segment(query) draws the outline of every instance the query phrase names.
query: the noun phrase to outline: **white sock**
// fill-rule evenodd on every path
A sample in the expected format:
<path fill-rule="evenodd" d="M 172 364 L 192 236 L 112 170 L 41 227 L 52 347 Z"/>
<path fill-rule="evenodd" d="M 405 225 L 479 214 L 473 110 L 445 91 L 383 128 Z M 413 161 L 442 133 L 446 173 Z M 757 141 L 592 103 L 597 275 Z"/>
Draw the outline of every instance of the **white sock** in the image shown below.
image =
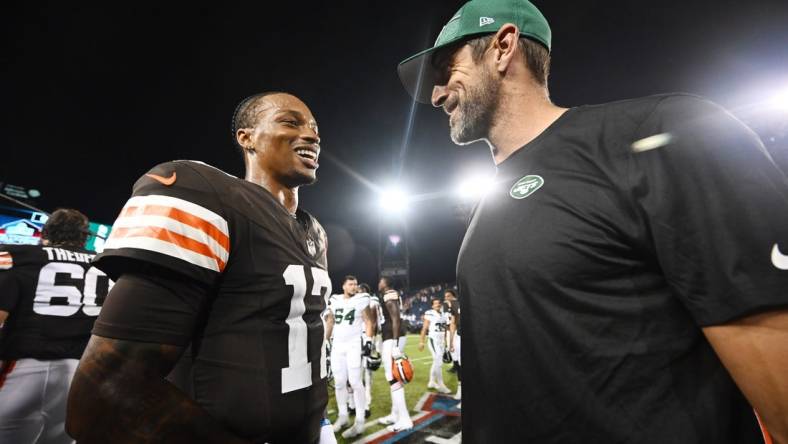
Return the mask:
<path fill-rule="evenodd" d="M 347 405 L 348 399 L 348 393 L 347 388 L 345 384 L 336 384 L 335 390 L 337 407 L 339 416 L 348 416 L 348 409 Z"/>
<path fill-rule="evenodd" d="M 435 384 L 442 385 L 442 382 L 441 367 L 439 363 L 433 363 L 431 370 L 431 378 L 430 378 Z"/>
<path fill-rule="evenodd" d="M 332 425 L 326 418 L 321 424 L 321 428 L 319 444 L 336 444 L 336 440 Z"/>
<path fill-rule="evenodd" d="M 372 397 L 371 387 L 372 383 L 372 371 L 366 368 L 364 371 L 365 394 L 366 400 L 366 410 L 370 409 Z"/>
<path fill-rule="evenodd" d="M 355 390 L 351 387 L 349 387 L 347 391 L 348 393 L 348 400 L 349 408 L 352 409 L 356 410 L 355 395 Z"/>
<path fill-rule="evenodd" d="M 442 360 L 437 369 L 437 381 L 439 385 L 443 386 L 445 385 L 443 376 L 442 365 Z"/>
<path fill-rule="evenodd" d="M 356 406 L 366 406 L 366 400 L 365 391 L 359 388 L 354 390 L 354 398 Z M 357 412 L 356 410 L 355 424 L 359 424 L 363 425 L 365 422 L 365 413 L 362 408 L 358 408 Z"/>
<path fill-rule="evenodd" d="M 406 405 L 404 387 L 399 383 L 395 383 L 392 387 L 391 391 L 392 399 L 392 410 L 396 413 L 398 422 L 403 420 L 407 418 L 409 420 L 410 416 Z"/>
<path fill-rule="evenodd" d="M 398 382 L 393 383 L 395 384 L 390 385 L 391 403 L 390 417 L 396 418 L 398 414 L 398 411 L 396 406 L 395 397 L 395 385 L 397 388 L 396 390 L 402 390 L 402 385 Z"/>

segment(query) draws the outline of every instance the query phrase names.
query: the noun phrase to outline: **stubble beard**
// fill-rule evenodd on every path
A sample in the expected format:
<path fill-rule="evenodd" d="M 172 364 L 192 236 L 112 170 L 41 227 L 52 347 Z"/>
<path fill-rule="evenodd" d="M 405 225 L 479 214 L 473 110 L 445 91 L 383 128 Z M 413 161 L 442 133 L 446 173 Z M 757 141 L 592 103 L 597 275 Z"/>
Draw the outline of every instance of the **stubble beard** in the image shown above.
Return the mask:
<path fill-rule="evenodd" d="M 476 87 L 467 89 L 466 99 L 458 104 L 456 123 L 452 125 L 450 133 L 452 141 L 459 145 L 464 145 L 487 138 L 497 110 L 500 98 L 499 91 L 499 84 L 487 69 L 482 69 L 480 81 Z"/>

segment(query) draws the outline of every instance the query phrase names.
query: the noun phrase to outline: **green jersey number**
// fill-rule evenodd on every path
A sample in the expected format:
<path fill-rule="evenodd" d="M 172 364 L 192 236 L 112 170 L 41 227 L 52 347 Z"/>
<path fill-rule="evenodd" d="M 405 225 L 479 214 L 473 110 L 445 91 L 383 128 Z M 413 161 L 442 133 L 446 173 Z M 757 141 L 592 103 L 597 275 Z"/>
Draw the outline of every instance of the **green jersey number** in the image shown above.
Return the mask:
<path fill-rule="evenodd" d="M 339 308 L 334 311 L 335 322 L 340 325 L 343 321 L 347 321 L 348 324 L 353 324 L 355 317 L 355 308 L 349 311 L 343 315 L 345 309 Z"/>

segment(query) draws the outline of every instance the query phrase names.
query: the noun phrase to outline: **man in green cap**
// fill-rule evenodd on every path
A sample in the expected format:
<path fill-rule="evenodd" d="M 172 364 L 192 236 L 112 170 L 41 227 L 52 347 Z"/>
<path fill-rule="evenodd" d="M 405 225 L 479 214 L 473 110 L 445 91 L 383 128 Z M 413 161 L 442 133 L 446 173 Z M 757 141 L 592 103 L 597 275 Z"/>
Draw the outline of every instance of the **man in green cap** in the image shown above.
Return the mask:
<path fill-rule="evenodd" d="M 414 99 L 445 109 L 453 142 L 463 145 L 482 140 L 488 143 L 498 170 L 496 185 L 475 207 L 458 259 L 458 281 L 463 312 L 463 442 L 594 443 L 754 443 L 762 440 L 753 406 L 776 442 L 788 442 L 788 189 L 786 180 L 753 132 L 723 109 L 697 96 L 670 94 L 599 105 L 562 108 L 550 102 L 547 85 L 552 32 L 536 6 L 524 0 L 474 0 L 465 4 L 445 25 L 434 46 L 400 63 L 398 74 Z"/>

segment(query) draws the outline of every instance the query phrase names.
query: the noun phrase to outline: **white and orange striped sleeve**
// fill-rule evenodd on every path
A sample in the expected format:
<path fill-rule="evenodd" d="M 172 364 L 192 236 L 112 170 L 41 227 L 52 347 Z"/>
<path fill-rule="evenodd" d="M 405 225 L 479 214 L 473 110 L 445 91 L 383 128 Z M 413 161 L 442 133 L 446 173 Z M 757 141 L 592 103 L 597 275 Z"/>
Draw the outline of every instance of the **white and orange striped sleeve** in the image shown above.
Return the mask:
<path fill-rule="evenodd" d="M 141 263 L 154 264 L 180 273 L 206 283 L 211 283 L 224 271 L 230 256 L 230 225 L 223 213 L 219 199 L 203 177 L 187 164 L 182 162 L 171 162 L 157 167 L 136 182 L 134 195 L 126 203 L 115 222 L 103 251 L 95 260 L 96 266 L 114 278 L 125 272 L 132 271 Z M 163 177 L 172 177 L 174 183 L 164 185 L 160 180 L 150 179 L 154 175 L 159 179 Z"/>
<path fill-rule="evenodd" d="M 180 262 L 205 270 L 217 273 L 223 272 L 229 257 L 230 243 L 227 220 L 215 212 L 190 201 L 175 197 L 163 195 L 133 196 L 124 207 L 115 223 L 105 246 L 104 255 L 108 255 L 117 250 L 136 250 L 140 253 L 154 253 L 163 257 L 166 262 L 176 263 Z"/>

